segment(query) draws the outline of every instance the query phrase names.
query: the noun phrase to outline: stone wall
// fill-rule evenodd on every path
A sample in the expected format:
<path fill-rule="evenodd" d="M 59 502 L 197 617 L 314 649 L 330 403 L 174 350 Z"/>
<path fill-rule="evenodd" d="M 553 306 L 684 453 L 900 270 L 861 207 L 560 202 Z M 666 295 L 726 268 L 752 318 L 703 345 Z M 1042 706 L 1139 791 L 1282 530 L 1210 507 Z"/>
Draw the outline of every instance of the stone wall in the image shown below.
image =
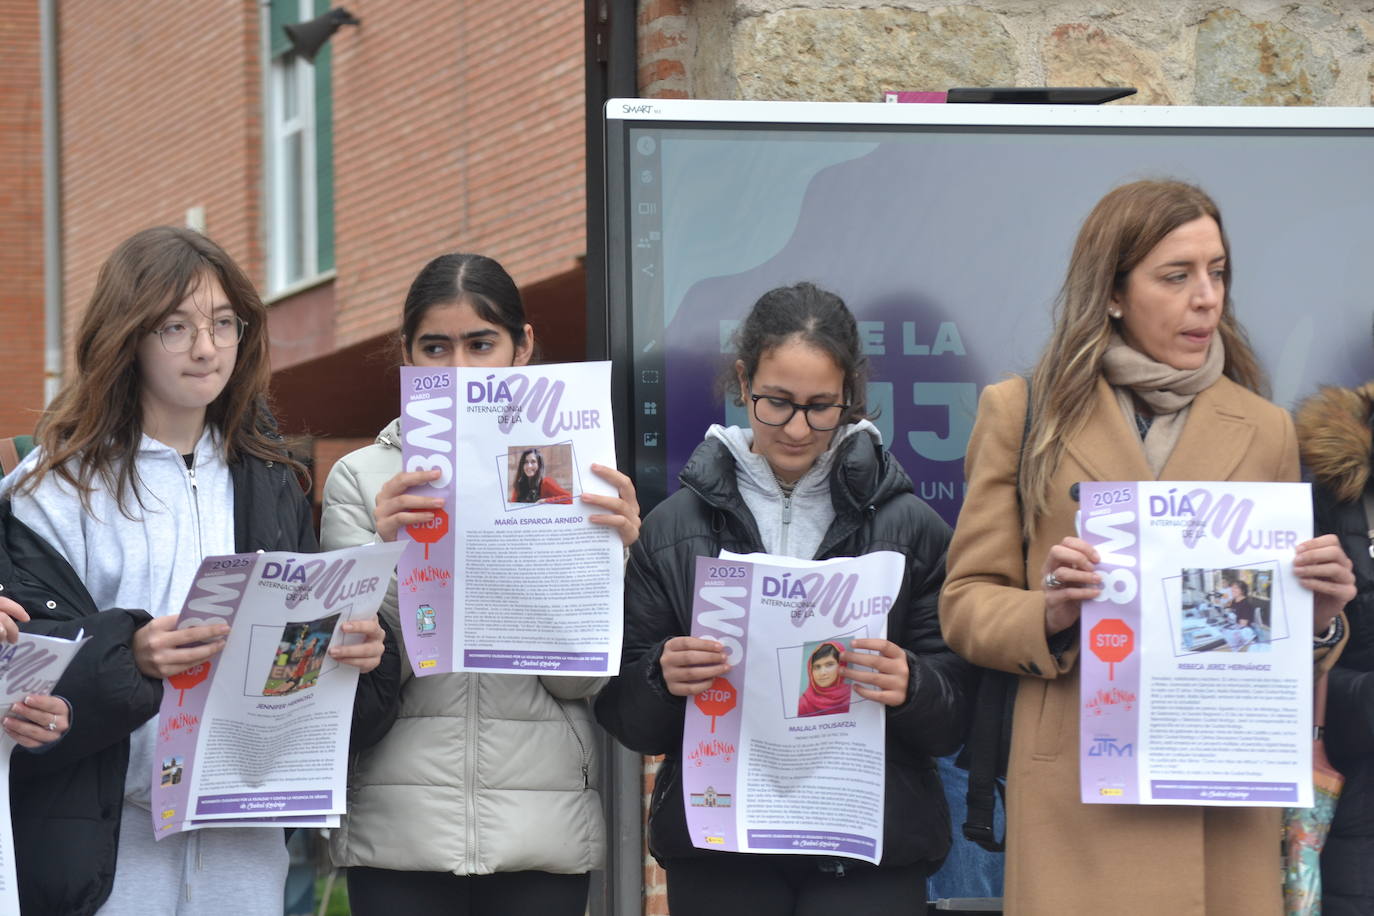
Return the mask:
<path fill-rule="evenodd" d="M 1118 104 L 1367 106 L 1374 101 L 1374 1 L 1354 0 L 1299 3 L 1264 0 L 1144 0 L 1114 4 L 1091 0 L 1050 3 L 1009 0 L 940 3 L 908 0 L 640 0 L 640 89 L 648 97 L 880 101 L 885 90 L 938 90 L 955 87 L 1134 85 L 1138 94 Z"/>

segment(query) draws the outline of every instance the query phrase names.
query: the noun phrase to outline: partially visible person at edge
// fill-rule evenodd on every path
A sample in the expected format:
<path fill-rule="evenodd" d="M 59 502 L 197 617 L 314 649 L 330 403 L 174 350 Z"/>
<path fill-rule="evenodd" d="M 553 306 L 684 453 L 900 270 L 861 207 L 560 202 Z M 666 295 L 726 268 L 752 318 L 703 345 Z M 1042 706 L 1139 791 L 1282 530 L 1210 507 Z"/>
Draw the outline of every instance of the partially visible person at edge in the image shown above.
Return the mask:
<path fill-rule="evenodd" d="M 1263 376 L 1227 296 L 1233 269 L 1219 210 L 1203 190 L 1174 181 L 1142 181 L 1112 190 L 1090 212 L 1077 238 L 1047 346 L 1030 376 L 1031 423 L 1021 458 L 1028 395 L 1025 379 L 1013 377 L 984 391 L 965 461 L 968 490 L 950 550 L 950 572 L 940 606 L 945 635 L 956 651 L 979 665 L 1019 674 L 1008 779 L 1006 913 L 1015 916 L 1109 912 L 1117 916 L 1276 916 L 1282 911 L 1278 808 L 1084 805 L 1079 794 L 1077 625 L 1081 603 L 1100 594 L 1097 552 L 1073 534 L 1079 481 L 1180 480 L 1295 481 L 1298 477 L 1297 444 L 1289 413 L 1262 398 Z M 1292 572 L 1315 596 L 1316 658 L 1329 666 L 1345 633 L 1339 611 L 1354 593 L 1350 564 L 1333 536 L 1298 544 Z"/>
<path fill-rule="evenodd" d="M 749 413 L 748 428 L 712 426 L 679 476 L 683 486 L 650 513 L 627 566 L 625 635 L 620 676 L 611 680 L 595 702 L 598 721 L 617 739 L 640 754 L 666 755 L 657 777 L 649 818 L 649 848 L 667 872 L 669 908 L 675 916 L 787 916 L 810 913 L 925 913 L 925 878 L 939 865 L 951 843 L 948 813 L 931 757 L 952 752 L 960 743 L 970 667 L 949 651 L 940 636 L 936 610 L 950 528 L 922 501 L 866 416 L 866 368 L 854 318 L 839 297 L 807 283 L 771 290 L 758 300 L 737 333 L 729 387 Z M 687 830 L 680 775 L 685 703 L 730 668 L 718 642 L 689 637 L 695 561 L 724 551 L 770 553 L 807 559 L 857 556 L 880 550 L 899 551 L 906 559 L 901 587 L 887 618 L 887 638 L 857 638 L 841 656 L 845 680 L 862 697 L 887 706 L 883 854 L 878 866 L 847 858 L 714 852 L 694 847 Z"/>
<path fill-rule="evenodd" d="M 572 504 L 571 495 L 553 479 L 545 475 L 545 467 L 543 455 L 536 447 L 522 450 L 517 466 L 517 478 L 511 492 L 510 501 L 524 503 L 553 503 Z"/>
<path fill-rule="evenodd" d="M 212 657 L 222 648 L 226 624 L 175 629 L 177 615 L 204 556 L 238 552 L 316 549 L 310 511 L 291 460 L 265 406 L 269 377 L 266 311 L 246 275 L 220 246 L 191 230 L 161 227 L 141 231 L 118 246 L 104 264 L 77 333 L 75 372 L 37 424 L 37 447 L 4 483 L 13 511 L 5 520 L 6 551 L 25 587 L 34 627 L 72 637 L 82 627 L 91 638 L 57 686 L 77 711 L 71 732 L 43 759 L 44 772 L 14 786 L 15 851 L 21 906 L 31 913 L 172 914 L 280 914 L 287 861 L 282 829 L 265 827 L 201 830 L 155 839 L 150 794 L 155 725 L 164 680 Z M 334 658 L 369 672 L 378 665 L 384 634 L 375 619 L 344 624 L 362 643 L 330 649 Z"/>
<path fill-rule="evenodd" d="M 1325 724 L 1325 746 L 1331 761 L 1345 780 L 1321 860 L 1322 916 L 1371 916 L 1374 912 L 1374 781 L 1374 563 L 1369 532 L 1374 524 L 1366 515 L 1364 500 L 1374 494 L 1371 458 L 1374 453 L 1374 381 L 1355 389 L 1327 387 L 1300 406 L 1296 418 L 1300 454 L 1314 484 L 1315 531 L 1336 536 L 1353 563 L 1357 594 L 1347 609 L 1350 639 L 1328 677 L 1328 695 Z"/>
<path fill-rule="evenodd" d="M 597 740 L 587 701 L 604 683 L 605 678 L 453 673 L 416 679 L 403 661 L 398 720 L 382 742 L 352 759 L 347 814 L 331 841 L 334 863 L 347 867 L 350 905 L 355 916 L 391 916 L 397 912 L 526 913 L 578 916 L 586 909 L 590 872 L 604 864 L 605 832 L 598 786 Z M 522 366 L 531 362 L 536 340 L 514 281 L 495 260 L 476 254 L 448 254 L 432 260 L 416 277 L 403 304 L 400 340 L 404 364 L 429 367 Z M 401 527 L 429 521 L 443 500 L 408 494 L 408 490 L 437 478 L 437 471 L 404 471 L 398 419 L 382 430 L 375 443 L 345 456 L 330 472 L 324 493 L 322 540 L 326 549 L 395 539 Z M 617 531 L 626 546 L 637 538 L 640 521 L 634 487 L 629 478 L 610 467 L 592 466 L 618 489 L 618 497 L 584 494 L 580 499 L 609 513 L 590 518 Z M 383 602 L 383 616 L 399 627 L 395 577 Z"/>

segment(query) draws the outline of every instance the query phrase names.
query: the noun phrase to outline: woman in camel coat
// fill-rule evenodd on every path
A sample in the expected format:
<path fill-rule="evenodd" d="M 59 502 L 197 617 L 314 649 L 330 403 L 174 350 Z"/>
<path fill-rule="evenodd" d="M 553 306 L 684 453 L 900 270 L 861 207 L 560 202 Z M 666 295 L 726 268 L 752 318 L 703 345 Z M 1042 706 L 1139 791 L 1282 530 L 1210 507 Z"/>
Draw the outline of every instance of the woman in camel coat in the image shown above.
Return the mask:
<path fill-rule="evenodd" d="M 1078 746 L 1078 616 L 1081 602 L 1097 596 L 1096 551 L 1073 535 L 1079 481 L 1171 479 L 1190 480 L 1297 481 L 1297 444 L 1290 416 L 1260 396 L 1262 376 L 1228 300 L 1229 251 L 1215 204 L 1198 188 L 1174 182 L 1139 182 L 1110 192 L 1088 217 L 1077 241 L 1049 344 L 1032 375 L 1032 422 L 1026 430 L 1027 385 L 1020 377 L 992 386 L 983 393 L 965 464 L 969 488 L 951 547 L 941 614 L 945 637 L 954 650 L 977 664 L 1020 674 L 1009 769 L 1006 914 L 1019 916 L 1097 913 L 1185 916 L 1278 916 L 1281 912 L 1278 809 L 1086 805 L 1080 802 Z M 1328 663 L 1344 632 L 1339 610 L 1354 593 L 1349 561 L 1330 537 L 1299 544 L 1293 572 L 1316 594 L 1317 656 Z"/>

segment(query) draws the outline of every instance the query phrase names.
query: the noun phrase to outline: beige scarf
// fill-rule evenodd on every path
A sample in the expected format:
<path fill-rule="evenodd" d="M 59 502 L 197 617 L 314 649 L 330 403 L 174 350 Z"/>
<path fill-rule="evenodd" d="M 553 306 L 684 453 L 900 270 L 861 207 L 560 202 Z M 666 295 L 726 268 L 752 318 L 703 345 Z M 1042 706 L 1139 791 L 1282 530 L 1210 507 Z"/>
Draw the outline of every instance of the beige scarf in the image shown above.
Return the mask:
<path fill-rule="evenodd" d="M 1133 395 L 1153 410 L 1154 419 L 1142 444 L 1146 460 L 1156 479 L 1167 462 L 1182 432 L 1190 406 L 1196 395 L 1215 384 L 1224 372 L 1224 348 L 1219 334 L 1214 334 L 1204 364 L 1196 370 L 1180 370 L 1158 362 L 1130 346 L 1117 333 L 1113 335 L 1103 359 L 1103 373 L 1114 389 L 1117 400 L 1131 429 L 1136 429 L 1136 408 Z"/>

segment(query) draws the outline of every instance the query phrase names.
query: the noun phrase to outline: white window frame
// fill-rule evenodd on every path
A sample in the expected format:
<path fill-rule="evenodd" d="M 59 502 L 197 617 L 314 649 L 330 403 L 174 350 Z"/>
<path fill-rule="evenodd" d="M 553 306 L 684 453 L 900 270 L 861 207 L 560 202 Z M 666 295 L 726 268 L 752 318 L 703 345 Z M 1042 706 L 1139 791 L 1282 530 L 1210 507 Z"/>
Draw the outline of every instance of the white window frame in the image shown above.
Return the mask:
<path fill-rule="evenodd" d="M 264 56 L 267 60 L 265 95 L 266 121 L 264 135 L 267 198 L 266 219 L 267 285 L 269 294 L 279 294 L 292 288 L 310 284 L 318 278 L 318 176 L 316 164 L 315 84 L 313 64 L 291 52 L 271 57 L 270 9 L 264 4 Z M 300 272 L 298 276 L 291 275 L 289 241 L 291 232 L 289 203 L 300 207 Z M 289 188 L 288 150 L 293 137 L 300 137 L 300 189 Z M 312 18 L 313 0 L 295 0 L 298 22 Z M 293 87 L 292 99 L 286 96 Z M 286 116 L 294 106 L 294 115 Z"/>

